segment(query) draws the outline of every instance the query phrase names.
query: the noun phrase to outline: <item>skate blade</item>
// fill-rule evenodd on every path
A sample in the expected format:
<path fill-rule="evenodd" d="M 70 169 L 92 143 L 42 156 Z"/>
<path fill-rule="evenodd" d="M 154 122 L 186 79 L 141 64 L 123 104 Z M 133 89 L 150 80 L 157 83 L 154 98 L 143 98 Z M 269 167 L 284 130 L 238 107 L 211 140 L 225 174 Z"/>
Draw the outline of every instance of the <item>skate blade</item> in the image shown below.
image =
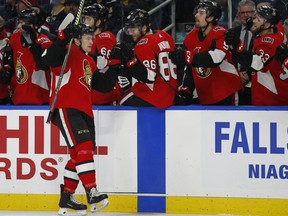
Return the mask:
<path fill-rule="evenodd" d="M 58 215 L 61 216 L 87 216 L 87 211 L 85 210 L 74 210 L 70 212 L 69 213 L 67 208 L 60 208 L 58 212 Z"/>
<path fill-rule="evenodd" d="M 109 203 L 108 199 L 105 199 L 101 200 L 98 204 L 97 202 L 97 206 L 96 204 L 91 204 L 90 206 L 92 214 L 93 213 L 97 212 L 105 208 Z"/>

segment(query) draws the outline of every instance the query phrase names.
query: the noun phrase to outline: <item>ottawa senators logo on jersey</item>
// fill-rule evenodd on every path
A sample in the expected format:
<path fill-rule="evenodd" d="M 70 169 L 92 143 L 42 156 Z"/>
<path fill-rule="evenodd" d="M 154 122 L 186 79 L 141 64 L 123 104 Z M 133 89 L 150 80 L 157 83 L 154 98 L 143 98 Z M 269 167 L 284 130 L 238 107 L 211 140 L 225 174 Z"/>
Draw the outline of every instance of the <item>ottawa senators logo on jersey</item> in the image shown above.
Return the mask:
<path fill-rule="evenodd" d="M 82 64 L 83 68 L 84 76 L 79 79 L 80 83 L 86 87 L 90 92 L 91 88 L 92 74 L 92 71 L 90 65 L 87 59 L 84 59 Z"/>
<path fill-rule="evenodd" d="M 211 68 L 196 67 L 194 67 L 194 68 L 196 72 L 198 77 L 202 78 L 206 78 L 210 75 L 212 71 L 211 72 Z"/>
<path fill-rule="evenodd" d="M 17 57 L 16 64 L 16 79 L 19 84 L 24 84 L 28 79 L 28 73 L 26 69 L 22 64 L 22 62 L 20 58 L 22 56 L 18 56 L 20 57 Z"/>

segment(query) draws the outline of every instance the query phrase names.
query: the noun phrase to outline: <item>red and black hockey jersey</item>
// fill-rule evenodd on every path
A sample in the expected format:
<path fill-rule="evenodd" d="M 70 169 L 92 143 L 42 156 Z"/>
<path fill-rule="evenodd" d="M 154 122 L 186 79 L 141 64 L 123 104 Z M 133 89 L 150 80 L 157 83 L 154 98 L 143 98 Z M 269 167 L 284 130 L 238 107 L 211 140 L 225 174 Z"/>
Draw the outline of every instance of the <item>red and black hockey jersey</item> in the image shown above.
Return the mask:
<path fill-rule="evenodd" d="M 57 100 L 54 108 L 74 108 L 79 110 L 83 112 L 92 117 L 93 118 L 91 93 L 92 77 L 93 74 L 96 69 L 96 65 L 92 57 L 86 54 L 82 51 L 74 43 L 71 48 L 71 49 L 66 67 L 63 78 L 61 83 L 61 87 L 59 91 Z M 55 89 L 59 80 L 59 76 L 62 66 L 51 68 L 52 75 L 51 86 L 50 105 L 55 94 Z"/>
<path fill-rule="evenodd" d="M 91 53 L 95 53 L 95 51 L 99 54 L 106 57 L 106 59 L 109 59 L 109 56 L 111 51 L 116 43 L 116 39 L 114 35 L 110 32 L 109 31 L 105 31 L 95 36 L 93 43 L 92 49 Z M 115 88 L 111 91 L 107 93 L 103 93 L 95 90 L 94 89 L 91 91 L 92 95 L 92 103 L 96 105 L 99 104 L 107 104 L 119 100 L 122 90 L 119 86 L 118 83 L 115 83 Z"/>
<path fill-rule="evenodd" d="M 163 31 L 157 31 L 156 33 L 148 35 L 143 36 L 134 48 L 134 52 L 135 56 L 140 63 L 146 68 L 147 72 L 147 79 L 151 82 L 145 83 L 140 81 L 133 78 L 132 83 L 132 92 L 137 96 L 142 99 L 159 108 L 165 108 L 172 105 L 174 100 L 175 94 L 175 90 L 177 90 L 177 82 L 176 65 L 171 62 L 168 55 L 169 52 L 175 50 L 175 45 L 173 40 L 171 36 L 167 33 Z"/>
<path fill-rule="evenodd" d="M 39 70 L 36 68 L 36 64 L 32 54 L 29 48 L 23 48 L 21 44 L 21 30 L 17 30 L 17 31 L 13 33 L 10 40 L 10 44 L 13 51 L 13 56 L 15 72 L 15 76 L 11 80 L 12 84 L 11 85 L 13 92 L 12 99 L 13 103 L 17 105 L 24 104 L 36 104 L 34 105 L 48 104 L 49 98 L 49 93 L 50 73 L 47 71 Z"/>
<path fill-rule="evenodd" d="M 253 53 L 254 53 L 253 59 L 251 67 L 257 69 L 259 68 L 258 72 L 252 74 L 252 105 L 288 105 L 288 72 L 286 68 L 282 68 L 282 65 L 276 61 L 274 57 L 276 50 L 276 48 L 280 45 L 284 38 L 283 29 L 273 34 L 268 34 L 255 38 L 254 41 Z"/>
<path fill-rule="evenodd" d="M 200 28 L 194 28 L 191 32 L 187 34 L 184 41 L 185 49 L 189 52 L 191 52 L 191 57 L 193 58 L 193 55 L 197 55 L 197 53 L 208 52 L 212 59 L 215 64 L 215 67 L 197 67 L 197 61 L 194 66 L 192 63 L 192 72 L 194 80 L 197 93 L 199 98 L 200 104 L 204 104 L 208 105 L 217 103 L 231 95 L 241 89 L 242 85 L 240 77 L 236 68 L 233 63 L 232 58 L 232 54 L 228 50 L 228 48 L 224 42 L 224 34 L 227 30 L 223 27 L 218 25 L 212 28 L 206 36 L 206 37 L 200 40 L 199 35 Z M 193 59 L 190 60 L 191 63 Z"/>

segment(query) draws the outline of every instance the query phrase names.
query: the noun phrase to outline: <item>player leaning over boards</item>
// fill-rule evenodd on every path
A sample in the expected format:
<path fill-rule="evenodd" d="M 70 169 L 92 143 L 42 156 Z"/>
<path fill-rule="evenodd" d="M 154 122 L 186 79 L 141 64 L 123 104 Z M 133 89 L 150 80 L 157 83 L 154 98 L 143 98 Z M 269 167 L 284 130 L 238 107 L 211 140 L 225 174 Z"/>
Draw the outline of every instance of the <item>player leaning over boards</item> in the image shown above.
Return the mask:
<path fill-rule="evenodd" d="M 173 60 L 184 60 L 184 53 L 185 53 L 185 61 L 188 66 L 187 68 L 192 72 L 193 77 L 196 90 L 199 98 L 200 104 L 207 105 L 237 105 L 237 98 L 238 92 L 242 87 L 241 80 L 237 70 L 232 61 L 232 56 L 224 42 L 224 34 L 227 29 L 217 24 L 221 16 L 221 8 L 219 4 L 213 1 L 205 0 L 194 9 L 195 21 L 195 28 L 188 33 L 184 41 L 185 52 L 181 52 L 181 50 L 177 49 L 177 55 L 179 57 Z M 192 92 L 191 85 L 189 91 L 184 85 L 181 90 L 183 94 L 188 91 Z M 189 83 L 189 79 L 184 81 Z"/>
<path fill-rule="evenodd" d="M 85 216 L 87 206 L 74 200 L 73 196 L 80 180 L 84 187 L 87 195 L 87 200 L 91 207 L 91 212 L 99 211 L 108 205 L 108 196 L 105 194 L 99 194 L 97 190 L 95 174 L 95 166 L 93 156 L 95 148 L 95 130 L 94 119 L 92 110 L 91 89 L 96 85 L 99 87 L 103 83 L 103 89 L 109 87 L 108 91 L 115 86 L 106 83 L 107 79 L 105 74 L 110 73 L 111 69 L 104 74 L 95 71 L 96 71 L 96 64 L 91 56 L 87 54 L 91 52 L 93 42 L 94 30 L 84 24 L 80 24 L 77 26 L 72 26 L 60 32 L 60 39 L 55 41 L 43 54 L 43 58 L 46 64 L 50 66 L 52 75 L 51 88 L 51 95 L 50 99 L 53 99 L 57 82 L 67 48 L 67 44 L 73 36 L 74 40 L 64 72 L 62 82 L 55 105 L 55 109 L 52 118 L 52 123 L 56 125 L 60 130 L 69 148 L 70 159 L 65 166 L 64 177 L 64 185 L 61 185 L 61 196 L 59 204 L 60 208 L 58 215 L 67 215 L 67 209 L 79 210 Z M 115 84 L 118 73 L 113 80 Z M 108 74 L 110 78 L 114 76 Z"/>
<path fill-rule="evenodd" d="M 171 62 L 168 55 L 169 52 L 175 49 L 173 38 L 167 33 L 160 30 L 153 32 L 151 28 L 150 15 L 144 10 L 140 9 L 136 9 L 131 11 L 125 22 L 125 28 L 127 28 L 127 32 L 132 36 L 133 40 L 136 44 L 134 48 L 134 52 L 124 43 L 116 45 L 111 52 L 110 61 L 117 59 L 124 65 L 128 75 L 132 77 L 132 88 L 124 94 L 120 100 L 120 105 L 137 106 L 154 106 L 160 108 L 165 108 L 174 104 L 175 93 L 177 89 L 177 82 L 176 65 Z"/>
<path fill-rule="evenodd" d="M 262 5 L 257 11 L 252 24 L 251 30 L 255 36 L 254 44 L 252 52 L 244 50 L 238 36 L 231 30 L 226 33 L 225 40 L 227 44 L 232 51 L 236 59 L 239 63 L 252 70 L 252 105 L 288 105 L 288 80 L 287 71 L 282 68 L 282 64 L 285 58 L 282 58 L 282 63 L 277 62 L 277 58 L 274 57 L 277 49 L 284 40 L 284 33 L 282 28 L 278 28 L 280 19 L 279 14 L 276 9 L 268 5 Z"/>

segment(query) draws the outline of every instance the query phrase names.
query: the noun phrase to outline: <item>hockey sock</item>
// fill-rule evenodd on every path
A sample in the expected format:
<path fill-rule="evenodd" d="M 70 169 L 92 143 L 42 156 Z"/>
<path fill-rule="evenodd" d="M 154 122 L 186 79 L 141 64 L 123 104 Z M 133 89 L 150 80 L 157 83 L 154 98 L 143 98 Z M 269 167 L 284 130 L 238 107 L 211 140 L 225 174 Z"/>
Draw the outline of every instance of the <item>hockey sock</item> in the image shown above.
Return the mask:
<path fill-rule="evenodd" d="M 73 148 L 74 149 L 70 149 L 70 159 L 67 163 L 64 170 L 64 191 L 66 191 L 71 193 L 74 194 L 77 187 L 79 182 L 79 178 L 77 174 L 76 167 L 76 160 L 77 154 L 75 149 Z"/>
<path fill-rule="evenodd" d="M 77 144 L 75 147 L 77 153 L 76 164 L 76 169 L 79 177 L 85 188 L 85 189 L 89 188 L 96 187 L 95 167 L 93 155 L 93 152 L 94 146 L 91 140 Z"/>

